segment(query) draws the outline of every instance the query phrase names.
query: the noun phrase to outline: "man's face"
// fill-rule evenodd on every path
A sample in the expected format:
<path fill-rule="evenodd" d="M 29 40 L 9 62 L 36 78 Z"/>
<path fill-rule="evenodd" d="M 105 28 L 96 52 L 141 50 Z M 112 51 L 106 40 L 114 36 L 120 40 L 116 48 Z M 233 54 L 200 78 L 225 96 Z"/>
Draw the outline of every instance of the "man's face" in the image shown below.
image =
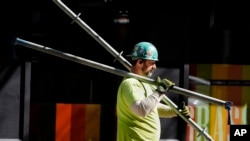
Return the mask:
<path fill-rule="evenodd" d="M 156 68 L 156 62 L 151 60 L 144 60 L 142 65 L 142 69 L 141 69 L 144 76 L 151 77 L 153 73 L 153 72 Z"/>

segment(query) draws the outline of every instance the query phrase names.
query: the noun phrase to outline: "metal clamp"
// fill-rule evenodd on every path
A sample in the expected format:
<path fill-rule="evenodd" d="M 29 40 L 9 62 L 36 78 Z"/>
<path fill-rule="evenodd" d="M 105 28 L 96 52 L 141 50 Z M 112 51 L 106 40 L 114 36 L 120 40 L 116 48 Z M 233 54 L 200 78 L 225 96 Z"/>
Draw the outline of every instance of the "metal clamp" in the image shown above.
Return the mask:
<path fill-rule="evenodd" d="M 231 125 L 231 118 L 230 114 L 231 106 L 234 104 L 232 102 L 228 101 L 226 101 L 225 105 L 225 109 L 228 110 L 228 125 Z"/>
<path fill-rule="evenodd" d="M 118 60 L 118 57 L 119 59 L 122 55 L 123 51 L 121 51 L 117 56 L 117 58 L 116 56 L 113 62 L 116 62 L 114 61 Z"/>
<path fill-rule="evenodd" d="M 71 23 L 72 24 L 78 19 L 81 14 L 80 12 L 76 17 L 75 15 L 75 19 L 74 17 Z"/>

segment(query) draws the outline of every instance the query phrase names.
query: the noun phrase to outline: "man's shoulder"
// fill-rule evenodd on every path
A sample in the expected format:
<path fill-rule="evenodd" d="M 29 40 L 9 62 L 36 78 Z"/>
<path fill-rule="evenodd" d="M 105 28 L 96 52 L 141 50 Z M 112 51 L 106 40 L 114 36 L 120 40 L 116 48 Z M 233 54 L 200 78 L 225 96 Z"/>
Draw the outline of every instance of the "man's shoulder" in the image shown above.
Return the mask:
<path fill-rule="evenodd" d="M 130 77 L 131 78 L 126 78 L 122 81 L 125 82 L 138 83 L 140 83 L 140 81 L 134 78 Z"/>
<path fill-rule="evenodd" d="M 140 81 L 136 79 L 131 77 L 132 78 L 124 78 L 122 82 L 121 81 L 121 85 L 125 86 L 123 85 L 127 86 L 136 85 L 141 85 L 141 82 Z"/>

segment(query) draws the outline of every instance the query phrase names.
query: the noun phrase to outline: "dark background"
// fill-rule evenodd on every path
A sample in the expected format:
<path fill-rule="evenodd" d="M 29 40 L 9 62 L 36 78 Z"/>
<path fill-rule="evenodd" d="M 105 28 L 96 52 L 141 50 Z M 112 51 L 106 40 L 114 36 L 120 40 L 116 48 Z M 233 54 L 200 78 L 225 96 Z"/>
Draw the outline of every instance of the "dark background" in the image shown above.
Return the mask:
<path fill-rule="evenodd" d="M 137 1 L 123 0 L 103 1 L 99 0 L 65 0 L 64 3 L 76 14 L 81 13 L 80 18 L 113 47 L 119 52 L 123 51 L 128 54 L 134 44 L 143 40 L 152 42 L 156 45 L 160 53 L 160 60 L 159 65 L 170 63 L 219 63 L 242 64 L 250 64 L 249 59 L 247 59 L 249 43 L 249 10 L 246 3 L 242 2 L 237 2 L 208 0 L 200 2 L 187 1 L 183 2 L 146 1 L 138 0 Z M 22 1 L 12 0 L 3 2 L 1 10 L 1 52 L 1 61 L 6 62 L 6 59 L 13 59 L 13 47 L 9 45 L 9 41 L 10 37 L 17 36 L 24 39 L 87 58 L 93 59 L 107 63 L 112 62 L 112 56 L 105 50 L 76 23 L 71 24 L 72 19 L 65 13 L 51 0 L 37 0 L 33 1 L 29 0 Z M 130 21 L 128 25 L 115 24 L 113 21 L 120 11 L 128 14 Z M 38 57 L 38 54 L 34 55 L 33 54 L 28 56 Z"/>

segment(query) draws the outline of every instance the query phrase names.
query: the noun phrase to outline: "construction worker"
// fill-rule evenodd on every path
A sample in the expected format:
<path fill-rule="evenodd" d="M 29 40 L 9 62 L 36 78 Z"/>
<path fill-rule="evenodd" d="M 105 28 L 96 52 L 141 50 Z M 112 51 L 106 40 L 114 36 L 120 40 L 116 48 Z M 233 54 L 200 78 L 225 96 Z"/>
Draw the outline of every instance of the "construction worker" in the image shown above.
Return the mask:
<path fill-rule="evenodd" d="M 117 108 L 116 106 L 117 114 L 117 141 L 160 141 L 161 126 L 159 117 L 164 117 L 169 118 L 178 116 L 175 112 L 170 106 L 160 103 L 162 97 L 167 91 L 176 84 L 166 79 L 157 78 L 158 85 L 153 85 L 139 80 L 135 78 L 127 78 L 125 77 L 120 84 L 118 89 L 117 100 Z M 138 42 L 134 47 L 130 55 L 127 55 L 132 58 L 132 63 L 131 72 L 141 76 L 147 77 L 151 77 L 153 72 L 156 68 L 156 61 L 158 61 L 158 52 L 156 48 L 152 43 L 148 42 Z M 187 106 L 181 112 L 184 116 L 188 117 L 191 115 Z"/>

